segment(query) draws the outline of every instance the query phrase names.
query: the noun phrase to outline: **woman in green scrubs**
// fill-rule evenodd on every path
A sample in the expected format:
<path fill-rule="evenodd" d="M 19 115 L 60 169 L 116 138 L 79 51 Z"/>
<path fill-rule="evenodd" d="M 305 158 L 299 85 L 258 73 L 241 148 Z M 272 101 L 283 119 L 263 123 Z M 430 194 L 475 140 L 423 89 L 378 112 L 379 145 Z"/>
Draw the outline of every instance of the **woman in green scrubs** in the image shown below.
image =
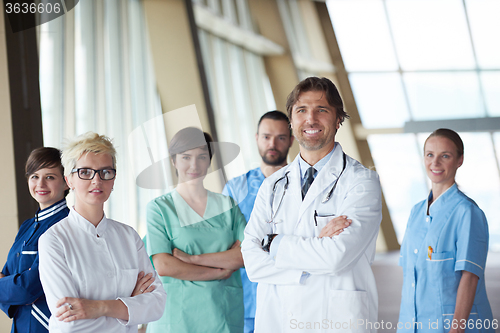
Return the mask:
<path fill-rule="evenodd" d="M 232 199 L 221 194 L 214 193 L 204 188 L 203 182 L 211 162 L 212 152 L 210 145 L 212 141 L 210 135 L 196 128 L 188 127 L 178 132 L 172 139 L 169 146 L 169 153 L 178 175 L 178 184 L 176 189 L 151 201 L 147 208 L 147 249 L 167 293 L 167 302 L 163 316 L 159 321 L 148 324 L 147 332 L 206 333 L 243 332 L 243 295 L 239 269 L 243 264 L 240 248 L 240 243 L 243 239 L 245 220 L 238 207 Z"/>

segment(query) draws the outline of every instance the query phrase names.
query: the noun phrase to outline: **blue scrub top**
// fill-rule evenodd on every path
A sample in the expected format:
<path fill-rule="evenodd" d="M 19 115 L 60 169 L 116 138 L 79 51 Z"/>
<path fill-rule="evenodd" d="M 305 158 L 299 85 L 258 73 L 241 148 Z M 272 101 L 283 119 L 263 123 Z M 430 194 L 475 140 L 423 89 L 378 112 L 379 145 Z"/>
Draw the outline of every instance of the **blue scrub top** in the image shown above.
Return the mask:
<path fill-rule="evenodd" d="M 248 172 L 227 182 L 222 192 L 222 194 L 232 197 L 238 204 L 240 209 L 248 223 L 259 189 L 265 179 L 264 175 L 259 167 Z M 240 268 L 240 272 L 242 281 L 244 297 L 245 318 L 255 318 L 256 304 L 256 292 L 258 284 L 250 281 L 244 268 Z"/>
<path fill-rule="evenodd" d="M 411 212 L 400 253 L 399 265 L 403 267 L 404 278 L 398 332 L 448 332 L 451 328 L 455 307 L 457 292 L 463 270 L 471 272 L 479 277 L 475 298 L 469 319 L 473 320 L 466 332 L 494 332 L 492 325 L 493 318 L 489 302 L 487 298 L 484 279 L 484 270 L 487 256 L 489 235 L 487 221 L 483 212 L 474 201 L 461 192 L 455 184 L 432 203 L 427 214 L 428 201 L 432 198 L 432 191 L 427 199 L 414 206 Z"/>
<path fill-rule="evenodd" d="M 43 210 L 38 210 L 34 218 L 26 220 L 21 226 L 15 239 L 14 243 L 9 252 L 6 263 L 2 270 L 5 277 L 0 279 L 0 309 L 6 313 L 9 318 L 13 318 L 12 333 L 22 332 L 39 333 L 48 333 L 48 322 L 50 315 L 39 277 L 38 239 L 47 229 L 67 216 L 69 210 L 64 199 Z"/>

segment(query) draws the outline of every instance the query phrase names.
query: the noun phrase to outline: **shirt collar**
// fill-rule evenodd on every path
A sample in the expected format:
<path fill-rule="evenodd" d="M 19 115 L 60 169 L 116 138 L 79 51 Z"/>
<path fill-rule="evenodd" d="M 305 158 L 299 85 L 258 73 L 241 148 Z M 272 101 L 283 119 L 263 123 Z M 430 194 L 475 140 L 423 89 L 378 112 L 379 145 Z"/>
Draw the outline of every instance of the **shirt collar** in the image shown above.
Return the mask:
<path fill-rule="evenodd" d="M 172 191 L 172 198 L 175 208 L 179 223 L 181 227 L 185 227 L 190 225 L 204 221 L 209 218 L 215 216 L 210 214 L 210 210 L 212 198 L 212 192 L 207 190 L 207 205 L 203 216 L 198 215 L 189 205 L 182 197 L 176 189 Z"/>
<path fill-rule="evenodd" d="M 336 142 L 333 149 L 324 157 L 319 161 L 315 164 L 313 166 L 316 171 L 317 171 L 315 175 L 319 174 L 321 170 L 328 162 L 331 158 L 338 144 L 337 142 Z M 299 166 L 301 175 L 301 179 L 304 179 L 306 171 L 311 165 L 304 161 L 300 154 L 299 155 Z"/>
<path fill-rule="evenodd" d="M 65 198 L 48 207 L 42 210 L 40 209 L 35 213 L 38 218 L 37 220 L 40 221 L 44 220 L 56 214 L 62 210 L 66 208 L 67 208 L 66 200 Z"/>
<path fill-rule="evenodd" d="M 108 224 L 107 219 L 104 213 L 102 219 L 96 227 L 89 221 L 81 215 L 72 207 L 69 214 L 70 220 L 74 221 L 78 227 L 84 231 L 93 235 L 97 237 L 102 237 L 105 233 Z"/>
<path fill-rule="evenodd" d="M 431 204 L 429 208 L 429 215 L 433 216 L 436 212 L 436 210 L 438 210 L 444 205 L 445 205 L 452 195 L 456 193 L 459 190 L 455 182 L 451 187 L 450 187 L 444 192 L 434 201 Z M 428 202 L 432 199 L 433 196 L 432 189 L 427 199 L 427 204 L 428 206 Z"/>
<path fill-rule="evenodd" d="M 256 178 L 260 178 L 264 179 L 265 177 L 260 167 L 250 170 L 250 175 Z"/>

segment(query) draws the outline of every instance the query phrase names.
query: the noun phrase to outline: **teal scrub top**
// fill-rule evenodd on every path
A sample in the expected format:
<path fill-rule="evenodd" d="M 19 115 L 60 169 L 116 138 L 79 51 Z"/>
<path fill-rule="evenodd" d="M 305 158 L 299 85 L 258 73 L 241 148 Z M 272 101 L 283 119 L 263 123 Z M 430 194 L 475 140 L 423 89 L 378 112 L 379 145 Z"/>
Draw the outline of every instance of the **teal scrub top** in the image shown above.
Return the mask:
<path fill-rule="evenodd" d="M 199 216 L 184 200 L 176 190 L 152 200 L 147 207 L 147 250 L 150 257 L 158 253 L 165 253 L 172 254 L 173 248 L 177 248 L 189 254 L 194 255 L 226 251 L 231 247 L 236 240 L 243 241 L 245 224 L 245 219 L 238 207 L 231 198 L 208 191 L 207 206 L 203 217 Z M 177 333 L 186 332 L 243 332 L 243 295 L 240 274 L 237 270 L 231 277 L 225 280 L 201 281 L 187 281 L 165 276 L 160 277 L 167 294 L 167 300 L 164 314 L 161 319 L 148 325 L 148 332 L 173 332 Z"/>
<path fill-rule="evenodd" d="M 432 203 L 427 214 L 428 201 L 432 198 L 432 191 L 427 199 L 414 206 L 411 213 L 401 248 L 399 265 L 403 267 L 404 278 L 398 328 L 398 333 L 407 332 L 447 332 L 452 328 L 457 292 L 463 270 L 471 272 L 479 277 L 473 306 L 466 327 L 466 332 L 493 332 L 498 323 L 493 322 L 492 314 L 485 287 L 484 274 L 488 248 L 488 227 L 485 215 L 475 202 L 460 191 L 455 184 Z"/>

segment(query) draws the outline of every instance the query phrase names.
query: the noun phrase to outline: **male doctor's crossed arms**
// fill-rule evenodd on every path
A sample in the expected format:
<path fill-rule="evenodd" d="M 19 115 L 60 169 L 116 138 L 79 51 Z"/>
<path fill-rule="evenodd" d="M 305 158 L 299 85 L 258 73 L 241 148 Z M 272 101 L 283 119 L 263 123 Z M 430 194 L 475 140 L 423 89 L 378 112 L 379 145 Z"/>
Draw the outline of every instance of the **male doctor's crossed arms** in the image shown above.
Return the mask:
<path fill-rule="evenodd" d="M 300 146 L 300 153 L 291 164 L 281 169 L 265 180 L 258 193 L 250 220 L 246 228 L 242 251 L 246 270 L 251 281 L 258 282 L 255 332 L 370 332 L 369 326 L 359 325 L 360 321 L 376 323 L 377 319 L 378 301 L 375 280 L 370 266 L 375 253 L 375 245 L 381 219 L 381 191 L 377 174 L 343 153 L 341 145 L 335 142 L 335 135 L 346 115 L 341 98 L 334 84 L 326 78 L 310 77 L 299 83 L 290 94 L 287 101 L 287 109 L 294 135 Z"/>

